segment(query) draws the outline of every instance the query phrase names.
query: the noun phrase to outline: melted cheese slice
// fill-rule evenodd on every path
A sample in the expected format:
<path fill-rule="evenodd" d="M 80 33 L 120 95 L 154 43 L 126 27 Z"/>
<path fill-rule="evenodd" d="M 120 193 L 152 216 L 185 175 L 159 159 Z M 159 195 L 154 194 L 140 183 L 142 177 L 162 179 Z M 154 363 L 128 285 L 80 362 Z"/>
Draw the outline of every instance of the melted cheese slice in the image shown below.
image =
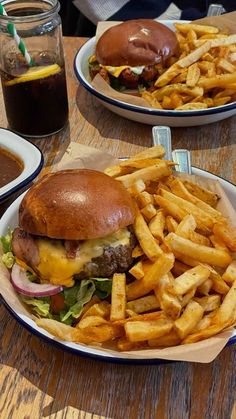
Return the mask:
<path fill-rule="evenodd" d="M 93 258 L 100 257 L 103 253 L 104 247 L 116 247 L 119 245 L 129 245 L 130 237 L 130 233 L 126 228 L 103 238 L 89 240 L 81 242 L 76 257 L 73 259 L 68 259 L 66 255 L 66 250 L 62 243 L 59 241 L 42 238 L 37 239 L 37 244 L 39 249 L 40 261 L 37 269 L 43 281 L 58 285 L 63 285 L 69 287 L 74 285 L 73 275 L 78 274 L 82 271 L 83 266 Z"/>
<path fill-rule="evenodd" d="M 134 73 L 138 75 L 139 75 L 143 72 L 144 66 L 139 66 L 135 67 L 125 66 L 114 67 L 110 66 L 102 66 L 101 64 L 101 68 L 102 67 L 108 71 L 111 75 L 117 78 L 118 78 L 122 71 L 128 68 Z"/>

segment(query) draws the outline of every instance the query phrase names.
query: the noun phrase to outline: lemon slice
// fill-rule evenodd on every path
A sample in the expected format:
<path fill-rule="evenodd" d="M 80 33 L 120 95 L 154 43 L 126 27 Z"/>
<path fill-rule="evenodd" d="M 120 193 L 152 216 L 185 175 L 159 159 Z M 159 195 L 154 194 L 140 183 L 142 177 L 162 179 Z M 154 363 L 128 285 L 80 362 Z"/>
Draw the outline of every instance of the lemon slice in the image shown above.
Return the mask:
<path fill-rule="evenodd" d="M 57 73 L 61 71 L 61 67 L 57 64 L 52 64 L 54 65 L 37 67 L 30 68 L 27 72 L 20 76 L 8 81 L 4 82 L 5 87 L 6 86 L 11 86 L 16 84 L 21 83 L 27 82 L 44 78 L 48 77 Z"/>

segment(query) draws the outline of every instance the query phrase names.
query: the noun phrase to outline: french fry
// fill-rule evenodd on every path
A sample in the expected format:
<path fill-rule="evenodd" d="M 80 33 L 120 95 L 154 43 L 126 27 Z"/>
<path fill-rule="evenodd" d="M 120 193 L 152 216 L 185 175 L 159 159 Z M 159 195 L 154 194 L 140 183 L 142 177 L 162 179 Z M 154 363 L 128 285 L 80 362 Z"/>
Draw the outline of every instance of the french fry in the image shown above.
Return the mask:
<path fill-rule="evenodd" d="M 183 101 L 181 95 L 179 93 L 175 92 L 172 92 L 170 96 L 173 108 L 174 109 L 175 109 L 179 106 L 183 105 Z"/>
<path fill-rule="evenodd" d="M 139 160 L 148 159 L 159 158 L 163 158 L 165 154 L 165 148 L 161 145 L 157 145 L 150 148 L 146 148 L 146 149 L 138 153 L 134 156 L 133 155 L 132 160 Z"/>
<path fill-rule="evenodd" d="M 163 109 L 163 107 L 160 103 L 151 93 L 147 91 L 143 91 L 141 94 L 141 97 L 147 101 L 153 108 L 159 109 Z"/>
<path fill-rule="evenodd" d="M 215 236 L 216 235 L 211 235 L 209 238 L 212 244 L 215 248 L 227 251 L 228 250 L 226 245 L 225 244 L 220 238 Z"/>
<path fill-rule="evenodd" d="M 163 87 L 153 92 L 153 94 L 158 100 L 162 100 L 166 95 L 168 97 L 171 93 L 176 92 L 183 93 L 181 94 L 186 94 L 192 97 L 203 96 L 204 92 L 202 88 L 197 86 L 193 87 L 189 87 L 185 84 L 179 83 L 175 83 L 177 84 L 171 84 Z"/>
<path fill-rule="evenodd" d="M 173 64 L 173 65 L 162 74 L 159 76 L 154 85 L 159 88 L 160 87 L 166 86 L 169 82 L 181 73 L 181 67 L 176 63 Z M 154 96 L 155 98 L 155 93 Z"/>
<path fill-rule="evenodd" d="M 193 333 L 199 332 L 200 331 L 206 329 L 211 326 L 212 318 L 215 315 L 216 311 L 215 309 L 214 311 L 212 311 L 203 316 L 203 317 L 197 324 L 194 330 L 193 329 Z"/>
<path fill-rule="evenodd" d="M 107 167 L 109 168 L 105 169 L 104 173 L 111 177 L 116 177 L 124 175 L 132 172 L 133 170 L 130 168 L 126 167 L 122 167 L 117 165 L 118 166 Z"/>
<path fill-rule="evenodd" d="M 208 296 L 213 284 L 213 282 L 209 277 L 207 280 L 203 282 L 200 286 L 197 287 L 197 293 L 205 296 Z"/>
<path fill-rule="evenodd" d="M 128 309 L 126 308 L 125 314 L 126 312 L 126 317 L 133 317 L 137 315 L 137 313 L 130 309 Z"/>
<path fill-rule="evenodd" d="M 201 73 L 197 63 L 195 63 L 188 67 L 187 77 L 186 80 L 186 84 L 188 87 L 192 87 L 196 86 L 197 83 L 200 77 L 200 75 Z"/>
<path fill-rule="evenodd" d="M 125 318 L 126 300 L 126 275 L 124 274 L 114 274 L 112 280 L 111 306 L 110 319 L 112 321 L 120 320 Z"/>
<path fill-rule="evenodd" d="M 164 240 L 164 236 L 165 218 L 164 214 L 162 210 L 158 210 L 156 213 L 156 215 L 150 221 L 148 226 L 153 236 L 160 242 L 161 242 Z"/>
<path fill-rule="evenodd" d="M 91 306 L 82 314 L 81 319 L 83 319 L 89 316 L 97 316 L 105 318 L 108 318 L 110 314 L 110 304 L 106 301 L 102 301 L 97 303 L 96 303 Z"/>
<path fill-rule="evenodd" d="M 222 58 L 220 58 L 217 64 L 215 65 L 219 68 L 229 73 L 234 73 L 236 69 L 236 67 L 228 61 L 226 59 Z"/>
<path fill-rule="evenodd" d="M 127 285 L 126 290 L 127 299 L 128 301 L 136 299 L 143 296 L 147 294 L 152 290 L 156 288 L 161 277 L 169 272 L 172 268 L 174 264 L 174 258 L 173 254 L 170 253 L 166 254 L 162 254 L 157 260 L 150 268 L 145 275 L 141 280 L 137 280 Z"/>
<path fill-rule="evenodd" d="M 192 52 L 185 57 L 178 61 L 176 64 L 177 65 L 182 68 L 188 67 L 200 59 L 202 55 L 209 51 L 211 47 L 211 41 L 204 41 L 204 43 Z"/>
<path fill-rule="evenodd" d="M 131 186 L 128 190 L 129 190 L 130 194 L 135 196 L 140 193 L 144 191 L 146 187 L 146 186 L 143 180 L 141 179 L 137 179 Z"/>
<path fill-rule="evenodd" d="M 81 328 L 79 329 L 84 329 L 88 327 L 94 326 L 98 326 L 102 324 L 106 324 L 107 322 L 103 317 L 97 316 L 88 316 L 79 321 L 76 327 Z"/>
<path fill-rule="evenodd" d="M 205 313 L 206 312 L 207 312 L 215 310 L 220 307 L 221 299 L 219 295 L 209 295 L 211 296 L 200 297 L 202 298 L 195 297 L 194 300 L 194 301 L 198 302 L 203 308 Z"/>
<path fill-rule="evenodd" d="M 132 252 L 132 257 L 135 258 L 142 256 L 144 253 L 142 249 L 139 245 L 136 245 Z"/>
<path fill-rule="evenodd" d="M 193 216 L 190 214 L 188 214 L 188 215 L 184 217 L 184 219 L 180 222 L 175 231 L 176 234 L 180 236 L 185 238 L 189 238 L 190 237 L 190 233 L 195 230 L 197 225 L 195 220 Z"/>
<path fill-rule="evenodd" d="M 194 329 L 203 316 L 204 310 L 200 304 L 199 304 L 195 301 L 190 301 L 187 305 L 183 313 L 174 323 L 174 329 L 177 333 L 181 340 L 183 339 L 194 330 Z"/>
<path fill-rule="evenodd" d="M 152 166 L 150 166 L 146 168 L 140 169 L 132 173 L 122 176 L 118 176 L 116 179 L 122 182 L 125 187 L 127 188 L 131 187 L 134 182 L 138 179 L 142 179 L 145 182 L 149 181 L 153 179 L 158 179 L 167 176 L 171 174 L 171 169 L 164 161 Z"/>
<path fill-rule="evenodd" d="M 162 198 L 163 198 L 169 201 L 172 205 L 176 205 L 177 207 L 176 211 L 177 209 L 178 216 L 180 212 L 182 214 L 184 211 L 186 216 L 188 213 L 193 215 L 197 224 L 197 227 L 201 230 L 207 233 L 211 231 L 213 227 L 214 223 L 214 218 L 207 213 L 203 210 L 190 202 L 170 192 L 161 189 L 160 193 Z M 158 204 L 158 202 L 155 196 L 156 203 L 157 202 Z M 184 218 L 183 216 L 182 219 Z"/>
<path fill-rule="evenodd" d="M 232 321 L 233 323 L 235 320 L 236 300 L 236 281 L 234 281 L 229 291 L 226 295 L 221 305 L 218 310 L 214 319 L 213 318 L 213 323 L 220 324 L 224 324 Z"/>
<path fill-rule="evenodd" d="M 236 231 L 230 227 L 226 224 L 220 223 L 216 223 L 213 228 L 213 232 L 215 235 L 217 237 L 225 243 L 226 245 L 232 252 L 236 252 Z"/>
<path fill-rule="evenodd" d="M 180 343 L 180 339 L 176 332 L 172 329 L 169 333 L 164 335 L 157 338 L 151 339 L 148 340 L 148 345 L 151 347 L 161 348 L 162 347 L 169 347 L 178 345 Z"/>
<path fill-rule="evenodd" d="M 175 109 L 180 110 L 194 110 L 205 109 L 207 108 L 207 104 L 202 102 L 190 102 L 185 104 L 181 106 Z"/>
<path fill-rule="evenodd" d="M 214 208 L 216 205 L 219 199 L 219 197 L 216 193 L 204 188 L 201 186 L 200 186 L 195 183 L 191 182 L 188 180 L 184 180 L 182 181 L 187 190 L 193 195 L 202 201 L 203 201 Z"/>
<path fill-rule="evenodd" d="M 229 292 L 229 287 L 224 280 L 217 271 L 210 266 L 208 265 L 206 265 L 207 267 L 210 271 L 210 278 L 212 282 L 212 290 L 218 293 L 219 294 L 227 294 L 228 290 Z"/>
<path fill-rule="evenodd" d="M 193 255 L 200 262 L 221 267 L 226 267 L 232 262 L 232 258 L 228 252 L 218 249 L 212 248 L 194 243 L 187 239 L 178 236 L 174 233 L 169 233 L 165 240 L 167 244 L 172 250 L 174 253 L 176 249 L 176 251 L 190 257 Z"/>
<path fill-rule="evenodd" d="M 193 298 L 196 293 L 197 288 L 195 287 L 193 288 L 183 296 L 181 300 L 181 305 L 183 309 Z M 204 281 L 207 282 L 207 281 L 208 280 Z M 204 284 L 203 282 L 202 286 Z"/>
<path fill-rule="evenodd" d="M 180 276 L 176 278 L 169 288 L 169 291 L 175 295 L 180 295 L 180 296 L 185 294 L 193 288 L 197 287 L 202 284 L 205 280 L 207 280 L 210 274 L 210 270 L 203 266 L 199 265 L 185 272 Z"/>
<path fill-rule="evenodd" d="M 126 338 L 120 338 L 117 343 L 117 346 L 120 351 L 129 351 L 134 350 L 143 349 L 147 348 L 147 344 L 145 341 L 137 342 L 131 342 Z"/>
<path fill-rule="evenodd" d="M 129 268 L 129 273 L 137 279 L 139 279 L 143 278 L 144 275 L 143 264 L 141 260 L 139 261 L 130 269 Z"/>
<path fill-rule="evenodd" d="M 158 195 L 154 195 L 154 198 L 156 202 L 164 211 L 166 213 L 172 216 L 172 217 L 178 221 L 181 221 L 188 213 L 184 208 L 180 208 L 176 203 L 162 196 Z M 173 224 L 172 222 L 172 226 L 173 228 Z"/>
<path fill-rule="evenodd" d="M 127 322 L 124 326 L 127 338 L 132 342 L 137 342 L 157 338 L 166 334 L 170 332 L 173 326 L 173 322 L 169 319 L 158 319 L 160 320 L 146 321 L 137 321 Z"/>
<path fill-rule="evenodd" d="M 149 203 L 151 204 L 146 205 L 145 207 L 141 209 L 141 212 L 146 220 L 148 222 L 153 219 L 153 216 L 154 218 L 157 212 L 153 204 Z"/>
<path fill-rule="evenodd" d="M 134 224 L 134 230 L 137 238 L 142 249 L 149 259 L 153 261 L 157 258 L 162 255 L 163 252 L 155 240 L 150 231 L 145 220 L 144 219 L 141 213 L 139 212 L 136 217 Z"/>
<path fill-rule="evenodd" d="M 91 338 L 82 330 L 70 326 L 60 322 L 53 319 L 49 319 L 41 318 L 36 320 L 36 322 L 37 326 L 41 327 L 44 329 L 48 332 L 57 337 L 60 339 L 67 341 L 85 343 L 89 343 L 91 342 Z"/>
<path fill-rule="evenodd" d="M 176 260 L 180 261 L 181 262 L 190 267 L 194 267 L 199 265 L 200 264 L 198 260 L 193 258 L 190 256 L 185 255 L 181 253 L 176 250 L 175 249 L 174 253 Z M 171 251 L 170 245 L 169 247 L 169 251 Z"/>
<path fill-rule="evenodd" d="M 139 314 L 139 313 L 143 313 L 160 308 L 160 303 L 158 299 L 155 295 L 150 295 L 131 301 L 129 301 L 126 306 L 127 308 Z"/>
<path fill-rule="evenodd" d="M 104 342 L 115 338 L 123 335 L 123 327 L 116 325 L 107 324 L 101 325 L 97 327 L 91 327 L 84 329 L 80 329 L 77 327 L 72 327 L 64 324 L 52 319 L 46 319 L 41 318 L 36 320 L 36 324 L 40 327 L 42 327 L 50 333 L 62 340 L 87 344 L 94 342 Z"/>
<path fill-rule="evenodd" d="M 218 28 L 214 26 L 200 25 L 192 23 L 185 24 L 183 23 L 175 23 L 175 27 L 182 33 L 187 33 L 191 30 L 193 30 L 196 34 L 200 35 L 205 34 L 216 34 L 220 31 L 219 30 Z"/>
<path fill-rule="evenodd" d="M 197 243 L 201 245 L 204 245 L 210 247 L 211 245 L 211 243 L 209 239 L 205 236 L 196 232 L 197 231 L 190 231 L 189 234 L 189 239 L 195 243 Z"/>
<path fill-rule="evenodd" d="M 161 278 L 160 279 L 158 284 L 154 291 L 157 298 L 159 300 L 161 309 L 169 316 L 174 320 L 178 318 L 180 314 L 182 307 L 179 298 L 175 296 L 168 291 L 168 287 L 170 287 L 173 283 L 173 281 L 170 275 L 166 274 Z"/>
<path fill-rule="evenodd" d="M 157 158 L 143 159 L 138 159 L 138 160 L 134 158 L 135 159 L 130 158 L 130 159 L 122 161 L 121 161 L 120 165 L 123 167 L 126 167 L 134 169 L 140 169 L 158 164 L 164 161 L 162 160 Z M 165 160 L 166 163 L 170 166 L 174 166 L 174 163 L 171 161 Z"/>
<path fill-rule="evenodd" d="M 230 45 L 236 43 L 236 35 L 231 35 L 225 38 L 215 39 L 214 39 L 210 41 L 211 43 L 211 48 L 215 48 L 217 47 Z"/>
<path fill-rule="evenodd" d="M 220 106 L 224 105 L 229 102 L 231 101 L 231 96 L 226 96 L 228 97 L 214 98 L 213 101 L 214 106 Z"/>
<path fill-rule="evenodd" d="M 176 276 L 180 276 L 181 275 L 185 272 L 190 268 L 189 266 L 177 260 L 175 260 L 175 262 L 171 272 Z"/>
<path fill-rule="evenodd" d="M 86 312 L 94 305 L 101 302 L 101 300 L 97 297 L 99 296 L 93 295 L 93 296 L 89 302 L 85 304 L 81 313 L 80 319 L 84 315 L 85 315 Z"/>
<path fill-rule="evenodd" d="M 225 272 L 223 273 L 222 278 L 227 284 L 231 285 L 236 279 L 236 261 L 233 261 L 227 268 Z"/>
<path fill-rule="evenodd" d="M 167 228 L 168 232 L 175 232 L 178 226 L 178 224 L 176 220 L 171 216 L 167 216 L 165 222 L 166 230 Z M 178 209 L 176 206 L 176 211 L 178 211 Z M 184 219 L 185 216 L 182 214 Z M 173 213 L 175 212 L 173 211 L 172 211 Z"/>
<path fill-rule="evenodd" d="M 198 84 L 201 87 L 205 89 L 211 89 L 217 87 L 226 88 L 228 84 L 236 82 L 236 70 L 234 73 L 228 74 L 221 74 L 211 78 L 207 78 L 203 77 L 199 79 Z"/>
<path fill-rule="evenodd" d="M 229 322 L 222 325 L 223 324 L 214 324 L 209 326 L 205 329 L 199 331 L 189 335 L 180 343 L 184 344 L 195 343 L 204 339 L 207 339 L 219 333 L 233 324 L 230 320 Z"/>
<path fill-rule="evenodd" d="M 168 184 L 171 190 L 171 192 L 179 197 L 184 199 L 190 202 L 202 210 L 206 212 L 206 213 L 217 221 L 226 222 L 226 220 L 220 212 L 202 200 L 190 193 L 186 187 L 185 186 L 181 179 L 177 178 L 172 178 Z"/>

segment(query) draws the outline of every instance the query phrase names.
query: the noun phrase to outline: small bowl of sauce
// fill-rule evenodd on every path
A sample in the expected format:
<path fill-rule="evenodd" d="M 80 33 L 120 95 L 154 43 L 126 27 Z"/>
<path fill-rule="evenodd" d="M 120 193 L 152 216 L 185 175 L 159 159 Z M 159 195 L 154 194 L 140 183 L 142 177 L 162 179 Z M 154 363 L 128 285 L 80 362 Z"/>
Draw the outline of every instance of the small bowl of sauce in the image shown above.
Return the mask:
<path fill-rule="evenodd" d="M 11 197 L 22 189 L 25 189 L 36 177 L 41 170 L 44 162 L 43 155 L 39 149 L 31 143 L 18 135 L 7 129 L 0 128 L 0 205 L 7 199 Z"/>
<path fill-rule="evenodd" d="M 24 168 L 24 165 L 21 159 L 19 159 L 16 155 L 11 153 L 7 150 L 1 147 L 0 148 L 0 188 L 4 186 L 12 181 L 18 177 L 22 172 Z"/>

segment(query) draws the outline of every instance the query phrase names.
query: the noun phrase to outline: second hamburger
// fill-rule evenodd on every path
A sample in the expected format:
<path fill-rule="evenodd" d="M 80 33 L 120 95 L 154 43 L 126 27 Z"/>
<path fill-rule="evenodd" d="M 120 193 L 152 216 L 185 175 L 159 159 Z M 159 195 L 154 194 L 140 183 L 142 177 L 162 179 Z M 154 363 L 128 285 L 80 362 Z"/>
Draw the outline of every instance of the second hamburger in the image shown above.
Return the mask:
<path fill-rule="evenodd" d="M 156 80 L 159 74 L 158 63 L 165 67 L 168 63 L 168 59 L 173 56 L 178 56 L 179 49 L 177 37 L 174 32 L 162 24 L 150 19 L 138 19 L 136 20 L 130 20 L 114 26 L 107 30 L 103 34 L 99 39 L 96 46 L 95 55 L 89 58 L 89 62 L 90 74 L 93 79 L 98 72 L 112 87 L 119 89 L 125 88 L 132 89 L 137 89 L 139 85 L 149 86 Z"/>

